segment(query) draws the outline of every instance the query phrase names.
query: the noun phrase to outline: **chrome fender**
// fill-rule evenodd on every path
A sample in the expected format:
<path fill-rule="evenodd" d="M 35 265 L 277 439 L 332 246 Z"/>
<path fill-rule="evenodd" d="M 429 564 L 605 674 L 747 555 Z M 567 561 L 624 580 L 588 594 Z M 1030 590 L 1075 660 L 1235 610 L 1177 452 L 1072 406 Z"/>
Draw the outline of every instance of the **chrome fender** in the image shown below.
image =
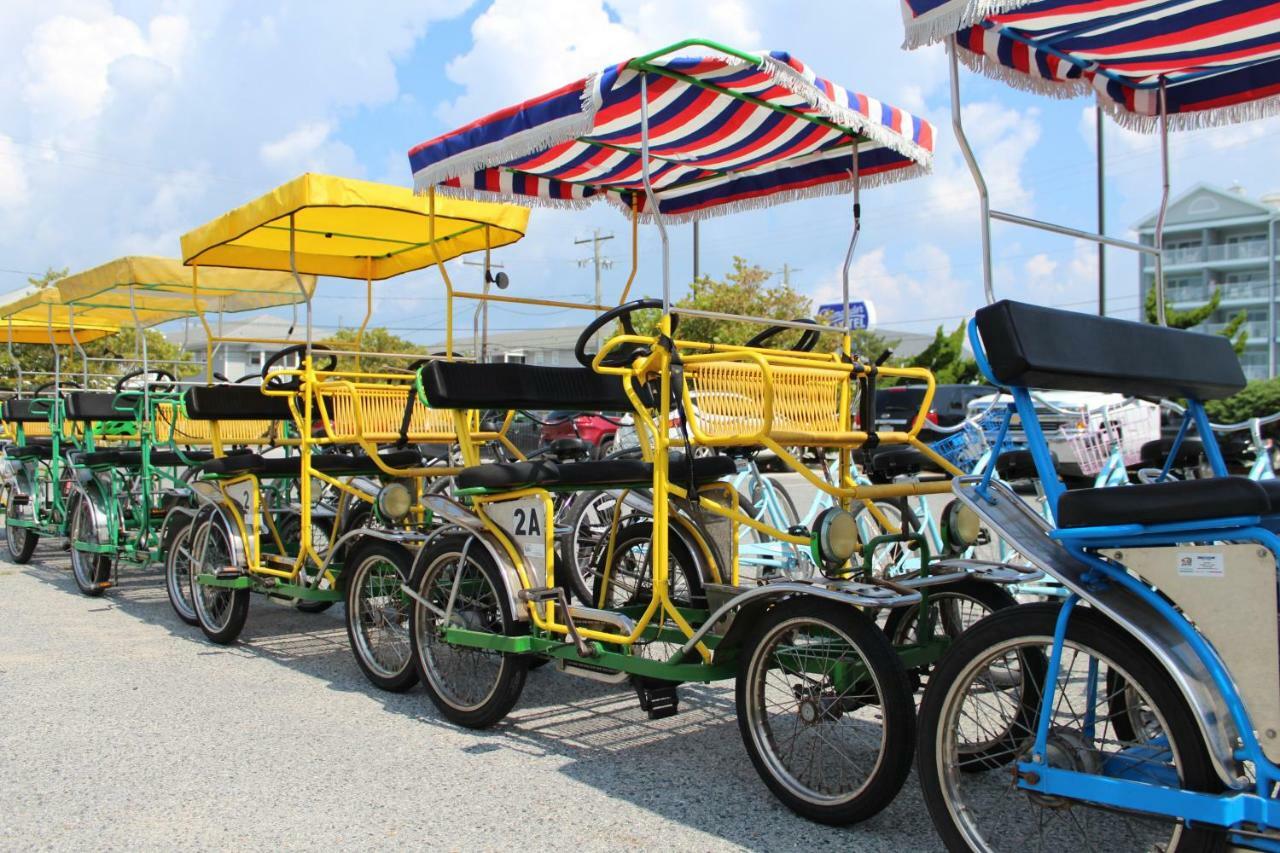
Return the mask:
<path fill-rule="evenodd" d="M 235 566 L 246 571 L 249 565 L 247 548 L 231 513 L 235 510 L 228 502 L 219 500 L 218 502 L 202 502 L 193 519 L 194 530 L 198 532 L 207 524 L 217 524 L 222 526 L 227 536 Z M 193 549 L 198 543 L 193 543 Z"/>
<path fill-rule="evenodd" d="M 458 503 L 442 495 L 430 494 L 424 496 L 423 502 L 433 515 L 448 525 L 460 528 L 473 535 L 493 559 L 504 580 L 505 592 L 512 612 L 518 621 L 529 621 L 528 607 L 518 599 L 518 594 L 523 588 L 515 565 L 495 535 L 484 527 L 483 523 L 475 513 Z M 411 575 L 416 573 L 421 556 L 428 549 L 424 546 L 415 557 Z"/>
<path fill-rule="evenodd" d="M 88 482 L 73 480 L 72 484 L 77 503 L 82 502 L 88 507 L 96 538 L 98 543 L 115 545 L 111 538 L 106 501 L 96 480 L 91 478 Z M 68 516 L 67 535 L 68 541 L 74 541 L 70 526 L 70 519 L 73 515 L 76 504 L 68 502 Z"/>
<path fill-rule="evenodd" d="M 1239 733 L 1223 695 L 1214 687 L 1207 668 L 1172 627 L 1152 606 L 1128 590 L 1114 583 L 1099 591 L 1083 579 L 1092 568 L 1047 534 L 1053 528 L 1006 485 L 994 481 L 988 484 L 990 500 L 975 494 L 978 477 L 961 477 L 953 480 L 953 490 L 959 499 L 974 510 L 986 524 L 1042 570 L 1129 632 L 1165 669 L 1189 705 L 1196 719 L 1217 773 L 1228 788 L 1239 790 L 1250 786 L 1234 753 Z"/>

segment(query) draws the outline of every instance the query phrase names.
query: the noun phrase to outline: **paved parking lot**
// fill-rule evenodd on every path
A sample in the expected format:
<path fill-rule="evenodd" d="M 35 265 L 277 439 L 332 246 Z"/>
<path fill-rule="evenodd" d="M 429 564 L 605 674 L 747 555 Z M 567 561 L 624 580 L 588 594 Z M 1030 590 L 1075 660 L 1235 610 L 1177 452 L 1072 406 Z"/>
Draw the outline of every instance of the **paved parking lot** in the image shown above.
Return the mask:
<path fill-rule="evenodd" d="M 938 849 L 913 780 L 890 810 L 855 829 L 832 829 L 798 819 L 774 800 L 755 775 L 739 739 L 729 687 L 683 688 L 681 714 L 655 723 L 645 719 L 630 691 L 561 675 L 547 668 L 533 672 L 516 712 L 488 733 L 460 730 L 439 718 L 420 688 L 403 695 L 381 694 L 362 678 L 348 648 L 340 607 L 312 616 L 255 598 L 243 641 L 232 648 L 214 647 L 172 615 L 158 572 L 134 573 L 98 600 L 76 592 L 65 551 L 44 545 L 29 566 L 0 565 L 0 849 L 226 849 L 379 848 L 620 850 L 625 848 L 898 851 Z"/>

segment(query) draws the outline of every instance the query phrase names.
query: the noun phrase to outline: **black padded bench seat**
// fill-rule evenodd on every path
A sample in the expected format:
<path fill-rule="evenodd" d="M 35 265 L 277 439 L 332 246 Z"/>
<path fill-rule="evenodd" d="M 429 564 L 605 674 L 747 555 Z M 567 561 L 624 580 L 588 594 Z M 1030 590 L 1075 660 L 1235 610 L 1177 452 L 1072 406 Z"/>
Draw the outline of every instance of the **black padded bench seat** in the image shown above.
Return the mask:
<path fill-rule="evenodd" d="M 996 461 L 996 473 L 1003 480 L 1038 478 L 1039 474 L 1030 450 L 1026 449 L 1003 451 Z M 1051 457 L 1055 470 L 1059 467 L 1059 460 L 1056 453 L 1051 452 Z"/>
<path fill-rule="evenodd" d="M 617 459 L 597 461 L 560 463 L 548 460 L 524 462 L 486 464 L 465 469 L 457 475 L 456 482 L 459 489 L 481 489 L 502 491 L 533 487 L 581 488 L 636 485 L 652 482 L 653 473 L 652 464 L 639 459 Z M 708 483 L 736 473 L 736 463 L 728 456 L 717 456 L 693 459 L 693 473 L 696 483 Z M 688 468 L 683 453 L 670 454 L 668 476 L 678 485 L 688 480 Z"/>
<path fill-rule="evenodd" d="M 68 420 L 77 421 L 135 421 L 137 417 L 136 407 L 142 402 L 140 397 L 127 398 L 123 409 L 116 406 L 117 395 L 112 392 L 73 391 L 66 395 L 65 413 Z"/>
<path fill-rule="evenodd" d="M 52 459 L 52 443 L 30 443 L 24 446 L 11 445 L 5 449 L 5 455 L 13 459 L 31 459 L 48 460 Z"/>
<path fill-rule="evenodd" d="M 631 411 L 633 407 L 625 393 L 621 377 L 599 374 L 585 367 L 554 367 L 513 363 L 485 363 L 433 361 L 421 369 L 422 385 L 429 405 L 434 408 L 451 409 L 554 409 L 600 411 Z"/>
<path fill-rule="evenodd" d="M 285 457 L 265 457 L 259 454 L 244 453 L 213 459 L 199 466 L 204 473 L 227 476 L 231 475 L 250 474 L 265 477 L 299 477 L 301 472 L 301 456 L 297 455 Z M 367 456 L 354 456 L 342 454 L 312 454 L 311 461 L 313 470 L 332 475 L 345 474 L 373 474 L 384 473 L 375 461 Z M 380 453 L 378 458 L 386 466 L 393 469 L 407 469 L 419 467 L 423 464 L 421 455 L 417 450 L 407 449 Z"/>
<path fill-rule="evenodd" d="M 50 403 L 42 399 L 37 408 L 35 400 L 30 398 L 14 398 L 4 402 L 2 410 L 4 421 L 19 423 L 48 423 Z"/>
<path fill-rule="evenodd" d="M 113 448 L 77 454 L 73 459 L 79 464 L 90 467 L 106 466 L 121 467 L 140 467 L 142 462 L 142 450 L 135 448 Z M 214 458 L 210 451 L 200 450 L 189 451 L 181 455 L 175 451 L 152 448 L 150 456 L 151 465 L 159 467 L 177 467 L 209 461 Z"/>
<path fill-rule="evenodd" d="M 1258 481 L 1234 476 L 1126 486 L 1082 489 L 1066 492 L 1059 497 L 1057 513 L 1059 528 L 1071 528 L 1133 524 L 1151 525 L 1241 516 L 1261 516 L 1273 512 L 1273 505 L 1280 510 L 1280 480 Z"/>
<path fill-rule="evenodd" d="M 922 472 L 945 473 L 941 466 L 914 447 L 898 445 L 883 445 L 872 450 L 859 453 L 855 458 L 862 467 L 865 475 L 874 482 L 882 483 L 904 476 L 909 477 L 918 475 Z"/>
<path fill-rule="evenodd" d="M 279 420 L 291 417 L 286 397 L 266 396 L 258 386 L 222 384 L 209 386 L 197 386 L 189 388 L 184 395 L 186 410 L 189 418 L 205 420 Z"/>

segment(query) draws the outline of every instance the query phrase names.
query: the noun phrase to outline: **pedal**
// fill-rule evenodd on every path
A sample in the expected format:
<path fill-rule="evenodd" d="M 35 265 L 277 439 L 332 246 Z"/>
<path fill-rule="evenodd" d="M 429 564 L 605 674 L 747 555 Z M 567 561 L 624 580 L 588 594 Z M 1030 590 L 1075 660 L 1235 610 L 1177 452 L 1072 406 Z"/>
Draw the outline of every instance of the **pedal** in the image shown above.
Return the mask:
<path fill-rule="evenodd" d="M 556 602 L 564 619 L 569 637 L 574 644 L 580 657 L 585 658 L 593 657 L 596 653 L 596 647 L 585 640 L 579 632 L 568 603 L 567 596 L 564 589 L 560 587 L 543 587 L 519 590 L 517 597 L 522 602 L 535 603 Z"/>
<path fill-rule="evenodd" d="M 638 676 L 633 679 L 633 685 L 638 697 L 641 709 L 646 712 L 650 720 L 664 719 L 673 716 L 677 713 L 679 703 L 678 684 Z"/>
<path fill-rule="evenodd" d="M 536 603 L 544 603 L 548 601 L 555 601 L 559 600 L 561 591 L 559 588 L 545 587 L 522 590 L 519 594 L 519 597 L 526 601 Z"/>
<path fill-rule="evenodd" d="M 215 574 L 215 578 L 222 580 L 233 580 L 240 577 L 242 573 L 239 568 L 232 566 L 228 566 L 218 570 Z"/>

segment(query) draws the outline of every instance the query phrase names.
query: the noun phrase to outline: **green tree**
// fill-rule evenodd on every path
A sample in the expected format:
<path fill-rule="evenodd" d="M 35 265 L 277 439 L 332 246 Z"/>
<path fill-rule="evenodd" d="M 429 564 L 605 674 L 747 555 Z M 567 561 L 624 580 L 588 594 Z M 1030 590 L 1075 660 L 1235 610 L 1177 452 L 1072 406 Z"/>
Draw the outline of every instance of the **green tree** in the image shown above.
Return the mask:
<path fill-rule="evenodd" d="M 373 353 L 398 353 L 408 355 L 427 355 L 425 347 L 398 336 L 380 326 L 365 329 L 363 336 L 359 335 L 359 329 L 347 328 L 339 329 L 323 342 L 337 349 Z M 360 357 L 361 371 L 374 373 L 401 370 L 407 367 L 411 360 L 374 355 Z M 338 370 L 355 370 L 355 356 L 339 356 Z"/>
<path fill-rule="evenodd" d="M 890 339 L 872 330 L 853 330 L 851 337 L 852 352 L 874 362 L 886 351 L 894 352 L 901 343 L 901 339 Z M 900 363 L 900 359 L 890 358 L 890 363 Z"/>
<path fill-rule="evenodd" d="M 1235 423 L 1255 417 L 1264 417 L 1280 411 L 1280 378 L 1250 381 L 1243 390 L 1225 399 L 1210 401 L 1205 404 L 1206 411 L 1215 423 Z"/>
<path fill-rule="evenodd" d="M 946 333 L 941 325 L 936 328 L 934 340 L 922 351 L 905 362 L 906 366 L 927 368 L 932 372 L 939 384 L 968 384 L 978 381 L 980 377 L 976 362 L 972 358 L 965 358 L 963 347 L 965 339 L 966 323 L 962 322 L 953 332 Z"/>
<path fill-rule="evenodd" d="M 1178 329 L 1189 329 L 1206 321 L 1219 307 L 1223 297 L 1221 287 L 1216 287 L 1208 302 L 1196 307 L 1181 311 L 1174 309 L 1171 303 L 1166 300 L 1165 311 L 1167 327 Z M 1242 354 L 1248 341 L 1248 331 L 1242 328 L 1247 319 L 1247 312 L 1241 310 L 1230 319 L 1218 333 L 1230 340 L 1237 355 Z M 1154 323 L 1158 321 L 1156 307 L 1156 293 L 1154 287 L 1148 289 L 1145 302 L 1145 314 L 1147 322 Z"/>
<path fill-rule="evenodd" d="M 811 318 L 812 301 L 785 284 L 770 284 L 771 273 L 758 265 L 750 264 L 743 258 L 734 256 L 732 270 L 720 281 L 704 275 L 691 283 L 689 294 L 674 303 L 674 309 L 686 308 L 731 314 L 780 319 Z M 688 316 L 680 317 L 679 329 L 680 336 L 687 339 L 722 344 L 742 344 L 764 329 L 759 323 Z M 657 312 L 651 311 L 637 315 L 634 321 L 638 334 L 652 334 L 657 324 Z M 794 341 L 801 331 L 780 335 L 771 342 L 774 346 L 785 347 Z"/>

